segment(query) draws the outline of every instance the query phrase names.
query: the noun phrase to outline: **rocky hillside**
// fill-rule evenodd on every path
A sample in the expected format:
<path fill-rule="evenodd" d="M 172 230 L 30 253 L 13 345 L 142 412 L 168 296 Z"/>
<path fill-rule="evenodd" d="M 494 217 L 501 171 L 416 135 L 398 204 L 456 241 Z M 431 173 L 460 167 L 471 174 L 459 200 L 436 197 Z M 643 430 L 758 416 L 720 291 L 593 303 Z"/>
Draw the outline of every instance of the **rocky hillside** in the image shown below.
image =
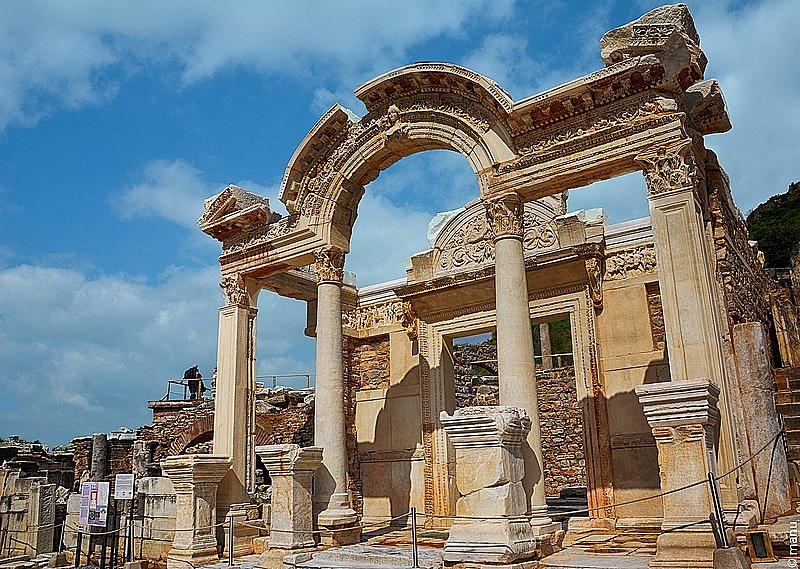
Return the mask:
<path fill-rule="evenodd" d="M 765 258 L 765 266 L 769 268 L 785 268 L 791 266 L 791 255 L 793 250 L 800 246 L 800 181 L 791 183 L 786 193 L 774 196 L 753 210 L 746 219 L 751 239 L 758 241 L 760 250 L 764 252 Z"/>

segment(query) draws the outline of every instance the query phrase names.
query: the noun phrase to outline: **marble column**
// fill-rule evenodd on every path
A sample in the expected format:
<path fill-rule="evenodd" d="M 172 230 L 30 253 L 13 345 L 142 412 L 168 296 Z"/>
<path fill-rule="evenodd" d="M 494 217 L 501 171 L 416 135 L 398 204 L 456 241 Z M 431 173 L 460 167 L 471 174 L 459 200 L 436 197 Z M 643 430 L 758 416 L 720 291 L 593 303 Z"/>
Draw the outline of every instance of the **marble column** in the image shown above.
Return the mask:
<path fill-rule="evenodd" d="M 719 299 L 713 269 L 713 256 L 704 222 L 700 194 L 703 189 L 703 158 L 697 155 L 691 140 L 686 139 L 670 147 L 658 147 L 651 153 L 638 156 L 637 161 L 643 168 L 646 181 L 658 268 L 659 285 L 662 303 L 671 381 L 710 379 L 721 388 L 719 407 L 721 413 L 719 451 L 720 468 L 726 471 L 732 469 L 736 462 L 735 439 L 731 427 L 732 419 L 727 392 L 735 387 L 726 380 L 722 340 L 726 323 L 720 321 Z M 720 482 L 726 509 L 735 510 L 739 501 L 736 476 L 732 475 Z"/>
<path fill-rule="evenodd" d="M 248 492 L 253 490 L 255 462 L 254 445 L 255 421 L 255 408 L 253 402 L 255 387 L 255 330 L 257 310 L 254 306 L 258 292 L 255 286 L 249 286 L 243 277 L 236 275 L 225 275 L 220 283 L 227 304 L 219 309 L 219 325 L 214 425 L 213 451 L 215 455 L 228 456 L 231 460 L 231 471 L 222 482 L 218 498 L 218 516 L 222 518 L 232 504 L 249 503 Z"/>
<path fill-rule="evenodd" d="M 542 370 L 549 370 L 553 369 L 553 361 L 551 344 L 549 323 L 542 323 L 539 325 L 540 335 L 540 342 L 542 361 Z"/>
<path fill-rule="evenodd" d="M 536 552 L 537 536 L 526 517 L 528 505 L 522 482 L 524 461 L 521 446 L 531 426 L 531 421 L 523 409 L 501 406 L 458 408 L 451 417 L 443 410 L 440 415 L 440 421 L 455 451 L 455 475 L 459 496 L 456 505 L 456 516 L 443 550 L 443 560 L 448 564 L 497 563 L 506 564 L 533 557 Z"/>
<path fill-rule="evenodd" d="M 291 549 L 314 546 L 312 502 L 312 478 L 322 459 L 322 449 L 318 447 L 309 447 L 301 448 L 295 444 L 258 446 L 255 450 L 269 473 L 272 483 L 271 497 L 270 547 Z"/>
<path fill-rule="evenodd" d="M 331 248 L 317 252 L 315 266 L 318 279 L 316 346 L 315 442 L 315 446 L 323 448 L 322 462 L 316 474 L 314 502 L 317 510 L 321 509 L 317 519 L 318 525 L 331 530 L 333 543 L 357 542 L 360 538 L 360 529 L 356 525 L 358 518 L 350 503 L 347 482 L 347 458 L 344 398 L 343 347 L 341 288 L 345 253 L 340 250 Z"/>
<path fill-rule="evenodd" d="M 533 342 L 528 300 L 528 292 L 523 250 L 523 204 L 517 194 L 506 194 L 484 202 L 494 237 L 495 255 L 496 327 L 500 405 L 520 407 L 526 411 L 532 423 L 523 450 L 525 465 L 525 477 L 523 484 L 530 506 L 531 524 L 538 533 L 547 534 L 560 529 L 560 524 L 554 523 L 548 516 L 543 470 L 543 460 L 538 405 Z"/>
<path fill-rule="evenodd" d="M 167 569 L 193 569 L 198 566 L 214 564 L 218 561 L 216 534 L 216 501 L 218 484 L 230 469 L 231 461 L 227 456 L 205 455 L 184 455 L 169 457 L 161 463 L 162 470 L 172 481 L 176 494 L 176 511 L 175 534 L 173 545 L 167 556 Z"/>
<path fill-rule="evenodd" d="M 717 403 L 720 389 L 710 380 L 685 380 L 639 385 L 635 389 L 657 444 L 661 492 L 673 492 L 662 496 L 664 516 L 661 528 L 663 533 L 657 538 L 657 553 L 649 563 L 649 568 L 714 567 L 713 557 L 716 544 L 711 528 L 709 516 L 713 510 L 712 495 L 706 479 L 709 472 L 717 474 L 715 440 L 719 417 Z M 683 490 L 674 491 L 697 482 L 701 483 Z"/>

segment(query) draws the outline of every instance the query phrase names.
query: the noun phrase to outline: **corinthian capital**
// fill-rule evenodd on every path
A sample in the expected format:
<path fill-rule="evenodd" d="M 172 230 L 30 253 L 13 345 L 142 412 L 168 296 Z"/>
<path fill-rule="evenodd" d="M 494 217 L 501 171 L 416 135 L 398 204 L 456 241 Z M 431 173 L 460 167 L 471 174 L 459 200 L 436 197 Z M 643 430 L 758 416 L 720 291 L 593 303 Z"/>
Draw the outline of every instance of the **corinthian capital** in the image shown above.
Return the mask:
<path fill-rule="evenodd" d="M 225 299 L 226 305 L 232 305 L 244 307 L 249 307 L 249 301 L 243 277 L 237 274 L 232 274 L 223 276 L 219 284 Z"/>
<path fill-rule="evenodd" d="M 315 252 L 315 266 L 318 282 L 324 282 L 329 281 L 338 282 L 342 282 L 345 258 L 345 254 L 342 250 L 333 247 L 331 248 L 319 250 Z"/>
<path fill-rule="evenodd" d="M 670 148 L 659 147 L 654 154 L 637 155 L 636 160 L 643 168 L 648 190 L 648 195 L 652 197 L 671 191 L 695 187 L 697 182 L 696 167 L 691 151 L 691 142 L 687 141 L 679 146 Z"/>
<path fill-rule="evenodd" d="M 484 203 L 491 228 L 495 240 L 505 237 L 517 237 L 521 239 L 524 231 L 523 220 L 523 203 L 518 195 L 514 193 L 509 193 L 504 195 L 484 200 Z"/>

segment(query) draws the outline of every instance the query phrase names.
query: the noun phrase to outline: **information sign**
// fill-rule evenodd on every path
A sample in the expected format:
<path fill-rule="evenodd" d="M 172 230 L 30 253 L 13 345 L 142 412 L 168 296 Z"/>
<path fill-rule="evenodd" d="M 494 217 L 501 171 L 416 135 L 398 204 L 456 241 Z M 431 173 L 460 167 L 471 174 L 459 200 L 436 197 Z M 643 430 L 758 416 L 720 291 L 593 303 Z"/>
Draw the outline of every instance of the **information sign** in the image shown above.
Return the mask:
<path fill-rule="evenodd" d="M 105 527 L 107 522 L 108 502 L 110 486 L 109 482 L 83 482 L 81 489 L 81 502 L 79 516 L 79 526 L 90 526 Z"/>
<path fill-rule="evenodd" d="M 134 498 L 134 474 L 125 474 L 117 474 L 115 478 L 114 494 L 114 498 L 118 500 L 129 500 Z"/>

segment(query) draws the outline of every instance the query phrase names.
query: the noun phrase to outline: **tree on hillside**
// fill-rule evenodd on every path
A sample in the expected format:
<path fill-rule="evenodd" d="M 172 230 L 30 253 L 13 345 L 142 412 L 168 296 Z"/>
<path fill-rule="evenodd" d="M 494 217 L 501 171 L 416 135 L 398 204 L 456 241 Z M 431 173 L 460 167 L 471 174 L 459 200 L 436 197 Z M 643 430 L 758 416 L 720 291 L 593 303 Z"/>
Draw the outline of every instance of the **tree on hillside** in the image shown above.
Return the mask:
<path fill-rule="evenodd" d="M 791 254 L 800 241 L 800 181 L 790 184 L 788 191 L 784 194 L 773 196 L 753 210 L 746 218 L 750 239 L 758 241 L 760 250 L 765 254 L 765 266 L 769 268 L 782 268 L 791 266 Z"/>

